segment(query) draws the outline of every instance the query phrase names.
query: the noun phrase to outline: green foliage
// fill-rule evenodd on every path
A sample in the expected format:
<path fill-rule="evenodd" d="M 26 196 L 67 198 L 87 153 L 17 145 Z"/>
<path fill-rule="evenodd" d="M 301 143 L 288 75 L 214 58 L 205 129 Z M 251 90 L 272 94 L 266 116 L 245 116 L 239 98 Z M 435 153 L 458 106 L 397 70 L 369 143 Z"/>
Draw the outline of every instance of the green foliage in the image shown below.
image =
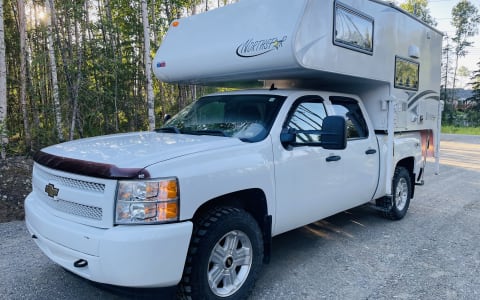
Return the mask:
<path fill-rule="evenodd" d="M 409 12 L 425 22 L 430 25 L 434 26 L 438 25 L 434 18 L 430 15 L 430 12 L 428 8 L 428 0 L 407 0 L 407 1 L 401 4 L 400 5 L 401 8 Z"/>
<path fill-rule="evenodd" d="M 480 135 L 480 127 L 467 127 L 447 126 L 442 126 L 442 128 L 441 132 L 443 133 L 456 134 L 475 135 Z"/>
<path fill-rule="evenodd" d="M 0 157 L 3 159 L 5 159 L 8 142 L 8 132 L 6 124 L 4 122 L 0 122 Z"/>
<path fill-rule="evenodd" d="M 447 47 L 444 51 L 444 57 L 454 56 L 453 76 L 451 81 L 452 85 L 451 93 L 448 96 L 444 91 L 443 95 L 446 102 L 446 106 L 444 112 L 444 123 L 450 125 L 457 125 L 461 126 L 466 125 L 471 126 L 480 124 L 477 112 L 480 106 L 471 99 L 467 99 L 467 103 L 464 104 L 461 111 L 458 112 L 454 104 L 457 99 L 455 85 L 457 75 L 465 75 L 466 71 L 458 68 L 459 57 L 464 57 L 468 52 L 468 48 L 473 45 L 472 37 L 478 32 L 478 26 L 480 22 L 480 16 L 478 12 L 478 8 L 469 0 L 461 0 L 452 8 L 452 24 L 455 28 L 455 33 L 451 40 L 454 45 L 450 46 L 448 36 L 447 38 Z M 442 68 L 442 81 L 445 91 L 449 83 L 448 77 L 450 70 L 450 66 L 451 60 L 445 59 Z"/>
<path fill-rule="evenodd" d="M 477 8 L 474 4 L 467 0 L 459 1 L 457 5 L 453 7 L 452 12 L 452 19 L 451 23 L 456 29 L 455 35 L 452 40 L 457 44 L 456 52 L 461 56 L 465 56 L 466 52 L 466 48 L 470 47 L 473 43 L 469 38 L 474 36 L 478 31 L 478 25 L 480 22 L 480 16 Z"/>
<path fill-rule="evenodd" d="M 4 122 L 0 122 L 0 145 L 3 150 L 6 144 L 8 143 L 7 137 L 9 136 L 6 124 Z"/>
<path fill-rule="evenodd" d="M 473 91 L 473 96 L 467 100 L 474 102 L 475 106 L 474 107 L 477 112 L 480 112 L 480 62 L 477 63 L 478 69 L 473 72 L 472 75 L 470 84 L 471 84 Z"/>
<path fill-rule="evenodd" d="M 74 126 L 74 138 L 148 129 L 146 94 L 146 80 L 143 53 L 143 27 L 139 1 L 113 0 L 53 0 L 56 13 L 56 25 L 52 28 L 60 98 L 60 111 L 63 122 L 62 131 L 67 137 L 73 122 Z M 30 125 L 31 147 L 34 151 L 48 145 L 57 143 L 55 111 L 52 96 L 52 80 L 47 49 L 47 21 L 41 14 L 44 10 L 45 1 L 25 0 L 27 16 L 27 48 L 29 56 L 27 60 L 27 121 Z M 7 151 L 15 153 L 25 153 L 30 147 L 26 145 L 22 109 L 19 99 L 20 75 L 20 44 L 15 0 L 4 0 L 4 16 L 7 69 L 8 111 L 6 126 L 10 140 Z M 201 12 L 200 4 L 205 2 L 199 0 L 149 0 L 148 5 L 150 19 L 152 51 L 156 51 L 172 20 L 196 12 Z M 197 97 L 216 90 L 204 87 L 171 85 L 154 80 L 155 108 L 157 119 L 161 122 L 165 113 L 174 114 Z M 220 1 L 226 3 L 232 1 Z"/>

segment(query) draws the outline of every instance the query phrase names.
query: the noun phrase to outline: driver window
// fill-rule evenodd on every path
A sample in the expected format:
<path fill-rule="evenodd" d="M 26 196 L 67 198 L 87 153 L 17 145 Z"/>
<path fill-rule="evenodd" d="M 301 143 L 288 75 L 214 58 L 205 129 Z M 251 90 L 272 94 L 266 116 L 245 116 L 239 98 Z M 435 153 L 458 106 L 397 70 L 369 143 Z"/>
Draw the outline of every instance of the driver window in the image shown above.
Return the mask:
<path fill-rule="evenodd" d="M 290 115 L 286 128 L 296 130 L 322 130 L 323 119 L 327 116 L 325 108 L 323 103 L 321 99 L 311 99 L 309 100 L 303 101 L 298 104 Z M 320 142 L 320 134 L 296 133 L 296 143 L 300 144 L 305 143 Z"/>

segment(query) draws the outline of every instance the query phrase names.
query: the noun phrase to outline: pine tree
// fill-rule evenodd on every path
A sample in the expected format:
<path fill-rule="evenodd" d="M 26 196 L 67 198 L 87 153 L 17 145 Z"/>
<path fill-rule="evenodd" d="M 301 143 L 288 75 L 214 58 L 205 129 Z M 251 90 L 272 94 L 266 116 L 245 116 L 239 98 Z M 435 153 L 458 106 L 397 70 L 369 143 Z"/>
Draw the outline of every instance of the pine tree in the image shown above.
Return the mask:
<path fill-rule="evenodd" d="M 475 103 L 474 108 L 478 111 L 480 112 L 480 62 L 477 63 L 478 69 L 474 71 L 473 70 L 473 74 L 471 78 L 472 81 L 470 83 L 472 87 L 473 91 L 473 96 L 469 98 L 469 100 Z"/>

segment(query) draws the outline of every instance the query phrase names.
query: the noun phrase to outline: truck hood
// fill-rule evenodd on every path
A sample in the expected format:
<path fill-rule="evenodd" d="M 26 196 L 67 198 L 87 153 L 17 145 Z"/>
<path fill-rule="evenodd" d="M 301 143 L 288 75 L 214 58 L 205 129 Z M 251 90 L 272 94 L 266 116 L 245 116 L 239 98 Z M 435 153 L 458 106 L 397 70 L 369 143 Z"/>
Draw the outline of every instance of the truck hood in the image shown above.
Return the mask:
<path fill-rule="evenodd" d="M 63 143 L 45 148 L 40 151 L 34 156 L 34 160 L 38 163 L 54 169 L 80 174 L 105 178 L 148 178 L 149 175 L 145 168 L 156 163 L 191 154 L 216 149 L 240 145 L 244 143 L 235 138 L 229 138 L 214 136 L 201 136 L 167 133 L 145 132 L 119 134 L 83 139 Z"/>

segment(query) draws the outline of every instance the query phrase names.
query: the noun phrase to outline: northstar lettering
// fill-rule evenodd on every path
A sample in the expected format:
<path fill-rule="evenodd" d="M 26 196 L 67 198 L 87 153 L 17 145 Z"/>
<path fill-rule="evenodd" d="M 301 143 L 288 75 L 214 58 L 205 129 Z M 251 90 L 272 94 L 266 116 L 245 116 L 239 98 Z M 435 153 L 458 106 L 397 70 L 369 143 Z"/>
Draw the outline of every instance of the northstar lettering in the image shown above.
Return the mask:
<path fill-rule="evenodd" d="M 282 47 L 288 36 L 283 36 L 282 40 L 278 38 L 273 38 L 258 40 L 250 39 L 241 44 L 237 48 L 236 53 L 238 56 L 247 58 L 252 57 L 259 56 L 278 49 Z"/>

